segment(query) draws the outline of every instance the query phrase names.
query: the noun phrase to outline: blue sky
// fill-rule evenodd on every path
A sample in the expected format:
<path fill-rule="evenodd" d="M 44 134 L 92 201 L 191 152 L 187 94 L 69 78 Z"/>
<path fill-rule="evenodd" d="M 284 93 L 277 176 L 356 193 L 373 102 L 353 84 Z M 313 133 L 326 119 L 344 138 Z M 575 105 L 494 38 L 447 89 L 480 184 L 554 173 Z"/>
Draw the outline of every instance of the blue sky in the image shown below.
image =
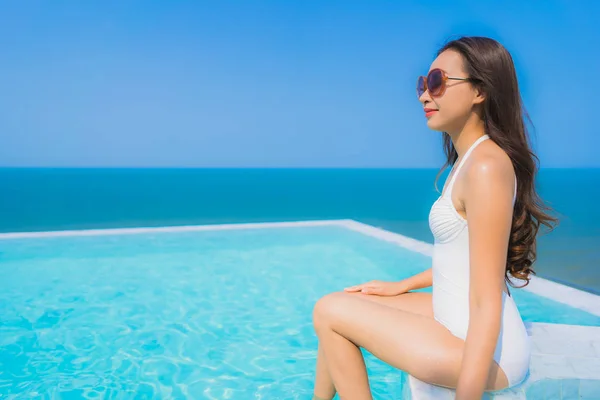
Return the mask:
<path fill-rule="evenodd" d="M 414 91 L 416 75 L 426 72 L 437 48 L 449 38 L 461 34 L 490 36 L 501 41 L 512 53 L 517 66 L 523 98 L 535 125 L 534 145 L 543 167 L 600 167 L 600 128 L 595 117 L 600 87 L 600 2 L 446 1 L 236 1 L 211 2 L 189 1 L 91 1 L 21 2 L 0 0 L 0 166 L 340 167 L 439 167 L 443 160 L 440 133 L 428 130 Z"/>

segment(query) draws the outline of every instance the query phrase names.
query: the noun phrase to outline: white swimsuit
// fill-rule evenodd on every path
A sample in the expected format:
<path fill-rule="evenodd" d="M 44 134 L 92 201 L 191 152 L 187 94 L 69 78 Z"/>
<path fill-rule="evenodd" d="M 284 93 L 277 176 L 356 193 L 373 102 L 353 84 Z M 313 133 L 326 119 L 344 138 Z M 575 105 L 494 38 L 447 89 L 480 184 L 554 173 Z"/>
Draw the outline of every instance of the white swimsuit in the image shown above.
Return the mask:
<path fill-rule="evenodd" d="M 452 200 L 452 189 L 457 176 L 463 164 L 478 144 L 489 138 L 487 134 L 475 141 L 464 155 L 445 190 L 432 207 L 429 217 L 429 224 L 435 240 L 432 260 L 433 282 L 433 306 L 434 318 L 443 325 L 454 335 L 464 340 L 466 339 L 469 320 L 469 235 L 467 222 L 455 209 Z M 530 340 L 513 298 L 503 291 L 501 327 L 494 355 L 494 359 L 506 374 L 511 387 L 524 380 L 529 369 L 530 353 Z M 515 200 L 516 198 L 516 181 L 515 183 Z"/>

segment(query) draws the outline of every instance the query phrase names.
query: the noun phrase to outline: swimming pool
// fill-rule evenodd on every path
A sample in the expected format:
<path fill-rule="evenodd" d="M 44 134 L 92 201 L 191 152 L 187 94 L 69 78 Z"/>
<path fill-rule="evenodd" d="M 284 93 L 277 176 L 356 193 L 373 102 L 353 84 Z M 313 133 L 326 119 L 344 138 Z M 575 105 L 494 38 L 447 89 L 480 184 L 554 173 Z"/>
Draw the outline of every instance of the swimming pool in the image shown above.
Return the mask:
<path fill-rule="evenodd" d="M 282 226 L 239 229 L 170 229 L 158 230 L 87 232 L 59 235 L 4 235 L 0 241 L 0 397 L 7 398 L 134 398 L 293 399 L 303 399 L 311 397 L 317 342 L 312 328 L 311 311 L 315 300 L 327 293 L 370 279 L 398 280 L 430 267 L 430 256 L 337 225 L 300 225 L 292 227 Z M 600 317 L 523 290 L 513 294 L 524 319 L 528 321 L 600 326 Z M 367 363 L 376 399 L 400 398 L 403 374 L 367 355 Z"/>

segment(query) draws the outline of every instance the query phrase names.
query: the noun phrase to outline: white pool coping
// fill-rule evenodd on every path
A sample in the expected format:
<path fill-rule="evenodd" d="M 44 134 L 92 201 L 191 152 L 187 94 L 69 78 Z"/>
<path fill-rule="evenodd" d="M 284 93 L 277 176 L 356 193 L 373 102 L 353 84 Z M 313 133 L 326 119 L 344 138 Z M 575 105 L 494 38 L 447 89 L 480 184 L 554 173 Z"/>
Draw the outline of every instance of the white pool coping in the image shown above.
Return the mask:
<path fill-rule="evenodd" d="M 532 276 L 529 284 L 522 289 L 543 297 L 583 310 L 595 315 L 600 316 L 600 296 L 539 277 Z M 433 244 L 421 241 L 355 221 L 351 220 L 344 220 L 339 223 L 346 227 L 377 238 L 395 243 L 407 249 L 431 256 L 433 249 Z"/>
<path fill-rule="evenodd" d="M 165 232 L 189 232 L 227 230 L 305 227 L 330 226 L 340 226 L 383 240 L 397 244 L 402 247 L 428 256 L 432 256 L 433 244 L 415 239 L 350 219 L 341 220 L 318 220 L 304 221 L 247 223 L 154 227 L 103 229 L 73 230 L 26 232 L 0 233 L 0 240 L 13 239 L 60 237 L 78 236 L 115 235 L 137 234 Z M 600 296 L 535 276 L 533 276 L 529 284 L 522 289 L 536 294 L 588 312 L 595 315 L 600 316 Z"/>
<path fill-rule="evenodd" d="M 542 391 L 545 397 L 539 397 L 540 391 L 535 398 L 572 400 L 576 397 L 561 397 L 561 394 L 556 392 L 557 386 L 551 387 L 549 380 L 557 381 L 572 380 L 585 399 L 595 399 L 600 398 L 600 393 L 594 388 L 586 384 L 590 381 L 600 382 L 600 327 L 579 326 L 564 324 L 534 323 L 526 323 L 528 333 L 532 342 L 531 362 L 529 369 L 529 375 L 524 382 L 513 387 L 485 396 L 484 399 L 505 400 L 527 400 L 529 391 L 540 381 L 546 381 L 550 392 Z M 427 384 L 409 375 L 407 392 L 409 392 L 412 400 L 453 400 L 455 396 L 455 390 Z M 585 386 L 589 387 L 584 395 Z"/>

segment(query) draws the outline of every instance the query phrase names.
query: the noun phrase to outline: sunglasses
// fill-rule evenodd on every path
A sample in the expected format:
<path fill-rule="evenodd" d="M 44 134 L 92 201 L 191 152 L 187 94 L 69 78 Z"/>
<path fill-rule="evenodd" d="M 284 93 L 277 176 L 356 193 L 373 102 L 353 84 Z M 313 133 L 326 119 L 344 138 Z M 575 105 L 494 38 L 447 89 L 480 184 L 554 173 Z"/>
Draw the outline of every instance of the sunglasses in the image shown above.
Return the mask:
<path fill-rule="evenodd" d="M 430 71 L 427 76 L 419 76 L 417 83 L 417 94 L 419 98 L 427 91 L 429 92 L 430 96 L 435 97 L 439 97 L 443 95 L 447 87 L 447 80 L 470 80 L 470 78 L 453 77 L 449 77 L 442 69 L 437 68 Z"/>

